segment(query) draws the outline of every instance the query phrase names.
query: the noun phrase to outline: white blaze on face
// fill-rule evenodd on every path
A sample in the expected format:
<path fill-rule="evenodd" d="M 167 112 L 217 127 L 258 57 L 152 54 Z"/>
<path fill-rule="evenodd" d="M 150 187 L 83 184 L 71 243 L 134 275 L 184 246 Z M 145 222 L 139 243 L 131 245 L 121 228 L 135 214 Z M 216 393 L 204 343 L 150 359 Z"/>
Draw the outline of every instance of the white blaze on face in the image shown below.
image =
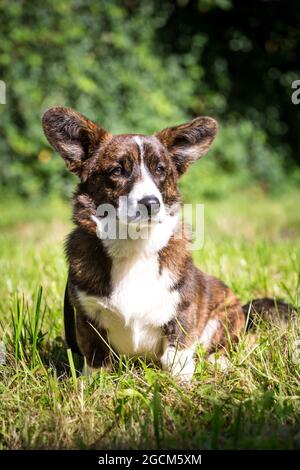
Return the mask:
<path fill-rule="evenodd" d="M 160 210 L 153 219 L 154 221 L 161 222 L 166 217 L 166 212 L 161 194 L 151 175 L 151 174 L 144 162 L 143 153 L 143 148 L 141 140 L 139 136 L 134 136 L 133 138 L 138 146 L 141 158 L 140 171 L 141 176 L 137 182 L 133 186 L 126 199 L 122 196 L 119 200 L 118 211 L 118 216 L 120 220 L 128 220 L 128 217 L 134 219 L 139 209 L 138 207 L 139 201 L 145 197 L 152 196 L 156 197 L 160 204 Z"/>

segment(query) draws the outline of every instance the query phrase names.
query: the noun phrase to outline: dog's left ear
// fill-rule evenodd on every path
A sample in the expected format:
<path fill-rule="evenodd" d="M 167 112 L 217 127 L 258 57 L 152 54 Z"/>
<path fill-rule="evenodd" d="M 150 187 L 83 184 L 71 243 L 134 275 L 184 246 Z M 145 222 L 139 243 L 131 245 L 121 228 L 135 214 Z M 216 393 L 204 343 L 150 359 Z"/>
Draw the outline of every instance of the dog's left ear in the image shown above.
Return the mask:
<path fill-rule="evenodd" d="M 207 152 L 215 137 L 218 130 L 218 126 L 216 121 L 209 117 L 198 117 L 190 121 L 179 126 L 167 128 L 155 134 L 155 135 L 167 148 L 170 152 L 174 160 L 179 175 L 182 175 L 187 169 L 190 164 L 203 156 Z"/>

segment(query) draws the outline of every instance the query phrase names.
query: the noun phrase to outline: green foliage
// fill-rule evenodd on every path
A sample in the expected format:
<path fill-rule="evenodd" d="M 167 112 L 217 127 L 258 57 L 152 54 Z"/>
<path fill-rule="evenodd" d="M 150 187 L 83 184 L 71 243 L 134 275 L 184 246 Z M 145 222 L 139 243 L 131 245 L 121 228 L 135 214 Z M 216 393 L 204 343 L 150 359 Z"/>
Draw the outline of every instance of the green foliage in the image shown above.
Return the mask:
<path fill-rule="evenodd" d="M 5 137 L 0 140 L 0 151 L 3 159 L 0 171 L 1 182 L 14 185 L 20 193 L 29 194 L 59 189 L 65 192 L 67 181 L 63 163 L 49 151 L 41 129 L 41 113 L 49 106 L 57 104 L 73 107 L 115 132 L 124 132 L 132 130 L 150 133 L 171 123 L 184 120 L 189 98 L 193 93 L 193 82 L 187 78 L 175 57 L 161 58 L 155 51 L 154 35 L 164 18 L 164 12 L 154 13 L 153 2 L 143 2 L 131 12 L 117 0 L 106 2 L 73 0 L 69 2 L 62 0 L 38 0 L 29 6 L 21 2 L 2 1 L 0 6 L 1 24 L 0 58 L 1 76 L 7 85 L 7 105 L 0 107 L 1 123 Z"/>
<path fill-rule="evenodd" d="M 231 367 L 227 373 L 207 360 L 204 352 L 198 352 L 196 373 L 191 383 L 182 385 L 155 365 L 147 363 L 141 357 L 137 360 L 121 357 L 113 369 L 103 370 L 90 377 L 81 376 L 78 358 L 64 346 L 62 302 L 67 273 L 63 253 L 63 240 L 70 228 L 68 222 L 69 204 L 52 201 L 37 205 L 31 201 L 11 200 L 9 205 L 0 201 L 0 259 L 2 275 L 0 279 L 0 338 L 6 349 L 6 364 L 0 364 L 0 449 L 69 449 L 154 448 L 169 449 L 298 449 L 300 444 L 299 351 L 297 346 L 300 330 L 298 321 L 285 329 L 261 322 L 257 326 L 255 340 L 247 334 L 242 336 L 238 347 L 230 352 Z M 231 286 L 244 303 L 255 297 L 275 296 L 300 306 L 300 213 L 296 209 L 300 203 L 299 191 L 275 197 L 248 189 L 243 193 L 215 201 L 210 199 L 205 206 L 205 247 L 194 253 L 194 260 L 204 271 L 219 277 Z M 35 288 L 43 285 L 43 291 Z"/>
<path fill-rule="evenodd" d="M 261 129 L 257 129 L 251 121 L 244 120 L 236 123 L 230 122 L 220 128 L 219 135 L 208 155 L 200 162 L 194 164 L 180 182 L 185 201 L 221 198 L 227 197 L 232 191 L 241 190 L 249 186 L 258 186 L 264 190 L 279 191 L 285 185 L 281 154 L 271 150 L 266 143 L 266 133 Z"/>
<path fill-rule="evenodd" d="M 288 31 L 288 42 L 281 41 L 278 56 L 271 54 L 286 29 L 285 23 L 281 26 L 273 21 L 269 28 L 262 28 L 270 37 L 253 32 L 247 18 L 251 16 L 260 24 L 262 14 L 265 22 L 264 2 L 255 0 L 256 7 L 250 15 L 242 15 L 241 3 L 229 0 L 213 0 L 165 2 L 136 0 L 130 1 L 112 0 L 108 2 L 93 0 L 37 0 L 31 3 L 3 0 L 0 4 L 0 79 L 6 82 L 7 96 L 6 105 L 0 105 L 1 132 L 0 139 L 1 166 L 0 171 L 0 185 L 5 188 L 9 187 L 23 196 L 54 192 L 69 194 L 73 185 L 72 177 L 68 175 L 63 163 L 49 147 L 42 133 L 40 117 L 46 108 L 53 105 L 63 105 L 73 107 L 115 132 L 130 131 L 148 133 L 201 114 L 212 115 L 221 121 L 221 131 L 206 167 L 211 169 L 209 181 L 220 177 L 221 185 L 231 174 L 243 184 L 253 180 L 266 188 L 277 187 L 284 174 L 283 167 L 293 159 L 297 162 L 299 142 L 296 126 L 299 110 L 290 103 L 290 82 L 297 77 L 297 39 L 292 26 Z M 215 184 L 209 188 L 206 182 L 205 194 L 214 193 Z M 276 1 L 275 12 L 280 11 Z M 280 60 L 285 64 L 281 71 Z"/>

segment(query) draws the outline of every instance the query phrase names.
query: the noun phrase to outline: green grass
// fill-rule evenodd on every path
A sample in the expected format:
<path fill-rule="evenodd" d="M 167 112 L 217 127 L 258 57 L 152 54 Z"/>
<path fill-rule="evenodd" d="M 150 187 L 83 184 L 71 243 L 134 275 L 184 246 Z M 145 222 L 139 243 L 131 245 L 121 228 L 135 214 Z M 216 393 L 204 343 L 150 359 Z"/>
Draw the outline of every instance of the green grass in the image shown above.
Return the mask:
<path fill-rule="evenodd" d="M 63 241 L 71 226 L 69 205 L 56 200 L 44 200 L 37 204 L 8 199 L 0 201 L 0 245 L 1 267 L 0 290 L 0 338 L 6 343 L 7 363 L 0 366 L 0 449 L 39 448 L 206 448 L 210 449 L 265 448 L 300 448 L 300 353 L 294 348 L 295 340 L 300 337 L 298 324 L 283 330 L 274 325 L 258 324 L 255 342 L 249 335 L 243 336 L 237 350 L 230 353 L 232 365 L 227 374 L 207 362 L 199 350 L 196 375 L 191 384 L 183 386 L 153 366 L 148 366 L 141 360 L 135 363 L 122 357 L 112 371 L 103 371 L 90 378 L 78 376 L 79 359 L 65 350 L 63 339 L 62 304 L 66 273 L 66 265 L 63 254 Z M 266 295 L 280 297 L 298 306 L 300 289 L 300 194 L 294 190 L 272 198 L 255 189 L 232 194 L 225 198 L 205 201 L 205 247 L 194 253 L 195 261 L 203 270 L 220 277 L 231 286 L 244 302 L 254 297 Z"/>

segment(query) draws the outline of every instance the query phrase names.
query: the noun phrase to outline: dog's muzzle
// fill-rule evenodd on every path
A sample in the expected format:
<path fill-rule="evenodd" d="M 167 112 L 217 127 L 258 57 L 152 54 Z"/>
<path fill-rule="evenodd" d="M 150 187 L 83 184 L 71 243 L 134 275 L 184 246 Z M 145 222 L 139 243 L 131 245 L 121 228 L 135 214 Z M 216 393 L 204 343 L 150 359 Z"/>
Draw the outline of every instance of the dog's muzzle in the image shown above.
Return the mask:
<path fill-rule="evenodd" d="M 142 199 L 138 201 L 138 209 L 139 215 L 141 219 L 146 219 L 151 220 L 154 216 L 158 214 L 160 210 L 160 203 L 157 197 L 155 196 L 147 196 L 142 198 Z"/>

